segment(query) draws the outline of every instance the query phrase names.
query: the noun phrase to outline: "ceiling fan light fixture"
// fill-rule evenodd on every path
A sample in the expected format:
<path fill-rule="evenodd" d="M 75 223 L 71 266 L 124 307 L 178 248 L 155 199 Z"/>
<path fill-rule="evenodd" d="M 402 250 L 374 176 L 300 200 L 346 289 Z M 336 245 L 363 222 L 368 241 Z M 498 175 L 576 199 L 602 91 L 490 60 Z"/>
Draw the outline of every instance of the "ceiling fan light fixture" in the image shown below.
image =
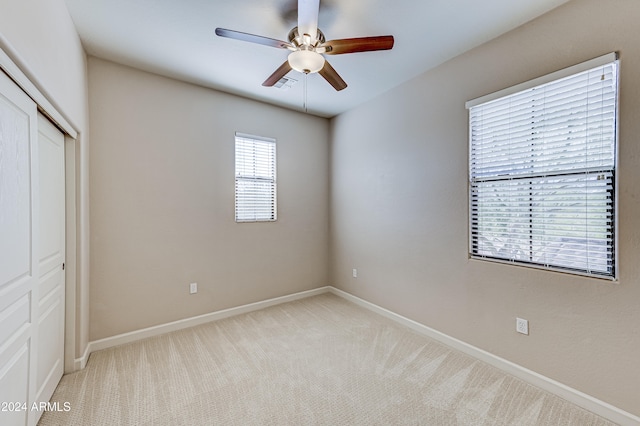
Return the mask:
<path fill-rule="evenodd" d="M 319 72 L 323 67 L 325 63 L 325 58 L 319 53 L 309 50 L 298 50 L 289 54 L 288 59 L 289 65 L 295 70 L 306 74 Z"/>

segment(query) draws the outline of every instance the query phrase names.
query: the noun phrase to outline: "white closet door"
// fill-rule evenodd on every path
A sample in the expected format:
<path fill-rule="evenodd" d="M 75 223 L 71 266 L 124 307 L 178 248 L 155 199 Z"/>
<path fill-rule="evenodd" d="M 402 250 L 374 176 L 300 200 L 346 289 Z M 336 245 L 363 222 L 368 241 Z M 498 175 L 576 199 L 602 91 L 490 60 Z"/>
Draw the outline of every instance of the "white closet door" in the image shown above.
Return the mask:
<path fill-rule="evenodd" d="M 0 295 L 0 405 L 0 425 L 26 425 L 31 416 L 29 405 L 35 396 L 34 392 L 35 376 L 29 373 L 34 370 L 37 325 L 37 283 L 39 275 L 37 258 L 39 225 L 36 206 L 39 181 L 34 179 L 33 165 L 37 165 L 37 105 L 0 71 Z"/>
<path fill-rule="evenodd" d="M 39 274 L 38 309 L 39 315 L 37 333 L 38 343 L 35 402 L 48 402 L 63 374 L 64 358 L 65 280 L 65 274 L 63 266 L 65 258 L 65 180 L 64 157 L 64 135 L 43 116 L 38 115 L 39 206 Z M 35 414 L 38 418 L 42 411 L 38 409 Z"/>
<path fill-rule="evenodd" d="M 65 247 L 64 206 L 64 136 L 46 120 L 38 118 L 36 104 L 4 74 L 0 71 L 0 426 L 35 425 L 42 414 L 39 403 L 48 401 L 62 374 L 64 338 L 64 272 L 62 268 Z M 39 136 L 39 125 L 43 130 Z"/>

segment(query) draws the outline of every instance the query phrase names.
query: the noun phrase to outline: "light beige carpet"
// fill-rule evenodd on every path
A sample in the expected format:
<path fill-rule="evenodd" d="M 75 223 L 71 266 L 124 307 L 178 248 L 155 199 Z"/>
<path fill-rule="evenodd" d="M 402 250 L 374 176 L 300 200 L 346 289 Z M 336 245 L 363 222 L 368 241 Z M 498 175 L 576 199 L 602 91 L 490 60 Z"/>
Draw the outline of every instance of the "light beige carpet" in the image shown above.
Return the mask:
<path fill-rule="evenodd" d="M 607 421 L 468 356 L 453 350 L 331 294 L 324 294 L 94 353 L 83 371 L 64 376 L 51 401 L 71 404 L 70 412 L 45 412 L 39 425 L 402 425 L 611 425 Z"/>

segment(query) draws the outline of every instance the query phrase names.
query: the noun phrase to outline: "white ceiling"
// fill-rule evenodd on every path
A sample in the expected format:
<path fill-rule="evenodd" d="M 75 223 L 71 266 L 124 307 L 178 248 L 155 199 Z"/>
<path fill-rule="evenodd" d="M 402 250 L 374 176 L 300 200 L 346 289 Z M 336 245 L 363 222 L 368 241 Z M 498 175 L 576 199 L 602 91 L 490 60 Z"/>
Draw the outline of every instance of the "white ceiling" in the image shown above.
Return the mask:
<path fill-rule="evenodd" d="M 297 0 L 65 0 L 84 46 L 89 54 L 144 70 L 297 110 L 303 110 L 304 87 L 302 74 L 292 71 L 287 75 L 299 81 L 291 88 L 286 90 L 261 86 L 262 82 L 286 60 L 289 51 L 215 36 L 214 29 L 220 27 L 287 41 L 288 32 L 296 25 Z M 349 86 L 338 93 L 317 73 L 307 76 L 308 112 L 328 118 L 350 109 L 466 51 L 506 32 L 568 1 L 562 0 L 321 0 L 319 26 L 328 40 L 393 34 L 395 41 L 394 50 L 327 56 L 328 60 Z"/>

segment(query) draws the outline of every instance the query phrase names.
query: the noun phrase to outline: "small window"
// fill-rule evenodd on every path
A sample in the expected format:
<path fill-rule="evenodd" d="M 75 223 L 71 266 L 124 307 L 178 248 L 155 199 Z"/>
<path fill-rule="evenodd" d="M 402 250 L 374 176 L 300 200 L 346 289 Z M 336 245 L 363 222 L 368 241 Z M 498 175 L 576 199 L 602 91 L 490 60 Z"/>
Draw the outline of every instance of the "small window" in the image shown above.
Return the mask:
<path fill-rule="evenodd" d="M 236 133 L 235 140 L 235 218 L 236 222 L 276 221 L 276 141 L 273 139 Z"/>
<path fill-rule="evenodd" d="M 615 55 L 611 54 L 514 88 L 467 103 L 469 112 L 470 150 L 469 156 L 470 200 L 470 257 L 495 260 L 602 277 L 615 277 L 615 225 L 617 105 L 617 63 Z"/>

